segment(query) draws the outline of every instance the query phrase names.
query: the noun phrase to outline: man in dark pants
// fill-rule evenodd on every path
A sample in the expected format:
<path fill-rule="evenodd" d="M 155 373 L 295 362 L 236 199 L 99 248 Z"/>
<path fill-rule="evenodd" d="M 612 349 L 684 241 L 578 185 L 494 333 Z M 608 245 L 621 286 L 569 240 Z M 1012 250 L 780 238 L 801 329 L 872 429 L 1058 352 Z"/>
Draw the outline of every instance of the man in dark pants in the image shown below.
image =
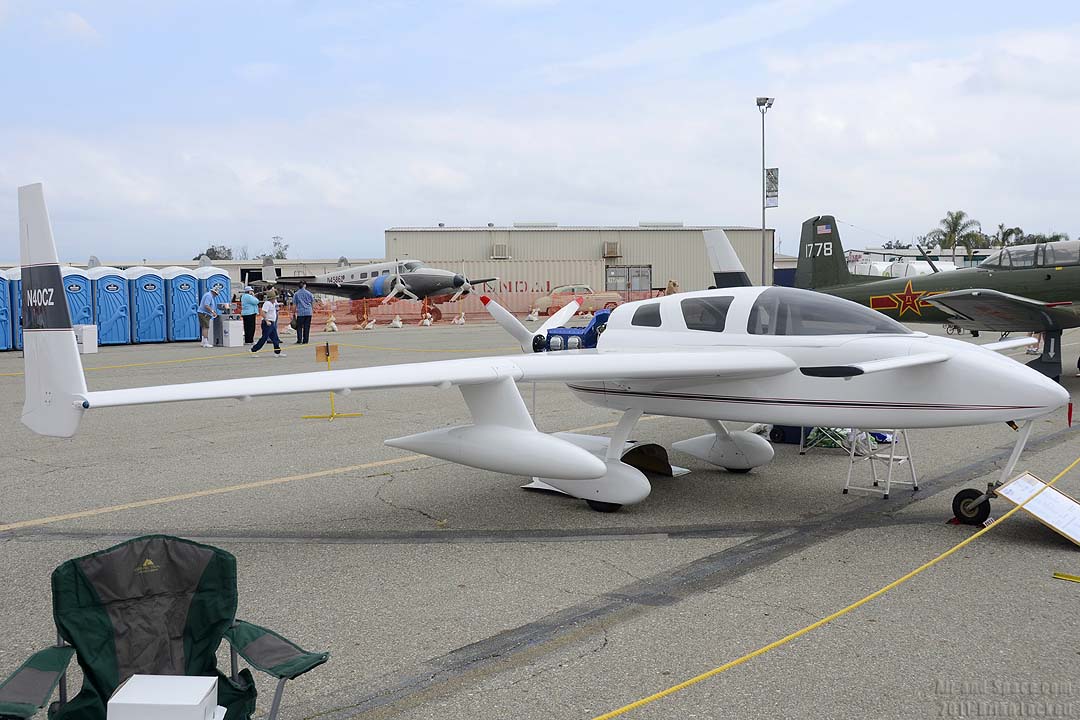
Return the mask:
<path fill-rule="evenodd" d="M 309 340 L 309 334 L 313 311 L 313 294 L 306 289 L 306 283 L 301 281 L 297 290 L 292 299 L 296 320 L 297 344 L 307 344 Z"/>
<path fill-rule="evenodd" d="M 241 312 L 244 329 L 244 343 L 249 345 L 253 343 L 256 325 L 256 320 L 259 310 L 259 302 L 250 286 L 245 286 L 240 299 L 241 303 Z"/>

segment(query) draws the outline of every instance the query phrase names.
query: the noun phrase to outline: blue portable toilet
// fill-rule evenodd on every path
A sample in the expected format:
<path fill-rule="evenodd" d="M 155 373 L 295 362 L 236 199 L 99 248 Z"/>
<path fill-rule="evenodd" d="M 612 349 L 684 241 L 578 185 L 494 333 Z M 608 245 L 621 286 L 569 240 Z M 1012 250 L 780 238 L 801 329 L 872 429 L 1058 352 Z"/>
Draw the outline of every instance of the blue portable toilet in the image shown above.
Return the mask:
<path fill-rule="evenodd" d="M 125 344 L 130 342 L 131 337 L 129 292 L 127 280 L 123 271 L 113 267 L 99 266 L 89 269 L 88 274 L 92 283 L 93 303 L 95 320 L 98 327 L 98 345 Z"/>
<path fill-rule="evenodd" d="M 92 290 L 88 272 L 84 269 L 72 267 L 61 267 L 61 274 L 71 318 L 72 325 L 94 325 Z"/>
<path fill-rule="evenodd" d="M 164 342 L 166 337 L 166 316 L 164 279 L 159 271 L 148 267 L 138 266 L 126 269 L 125 274 L 128 280 L 129 298 L 131 313 L 131 340 L 135 343 Z"/>
<path fill-rule="evenodd" d="M 213 266 L 203 266 L 195 269 L 194 274 L 199 280 L 199 302 L 207 291 L 215 287 L 219 290 L 218 303 L 227 306 L 231 301 L 231 279 L 227 271 Z"/>
<path fill-rule="evenodd" d="M 167 338 L 170 342 L 199 340 L 200 332 L 197 316 L 197 309 L 200 298 L 198 280 L 191 269 L 177 266 L 168 266 L 159 271 L 164 280 L 167 329 Z"/>
<path fill-rule="evenodd" d="M 0 270 L 0 351 L 11 350 L 13 345 L 12 330 L 12 306 L 8 280 L 6 271 Z"/>
<path fill-rule="evenodd" d="M 22 350 L 23 346 L 22 311 L 22 303 L 21 292 L 22 288 L 21 277 L 21 267 L 13 267 L 5 272 L 7 281 L 8 299 L 10 306 L 10 316 L 11 348 Z"/>

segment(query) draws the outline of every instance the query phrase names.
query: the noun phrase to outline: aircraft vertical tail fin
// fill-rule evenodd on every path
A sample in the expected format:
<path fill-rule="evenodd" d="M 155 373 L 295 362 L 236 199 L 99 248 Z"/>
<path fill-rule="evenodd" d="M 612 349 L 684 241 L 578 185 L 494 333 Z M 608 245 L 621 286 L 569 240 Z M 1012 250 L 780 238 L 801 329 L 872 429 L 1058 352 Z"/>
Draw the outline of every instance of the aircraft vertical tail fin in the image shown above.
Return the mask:
<path fill-rule="evenodd" d="M 18 188 L 18 194 L 24 340 L 25 398 L 21 422 L 38 434 L 60 437 L 70 437 L 75 434 L 82 415 L 87 388 L 70 316 L 42 185 L 38 183 Z"/>
<path fill-rule="evenodd" d="M 804 289 L 815 289 L 849 284 L 851 280 L 843 247 L 840 238 L 835 218 L 829 214 L 808 218 L 802 225 L 798 262 L 795 277 L 795 286 Z"/>

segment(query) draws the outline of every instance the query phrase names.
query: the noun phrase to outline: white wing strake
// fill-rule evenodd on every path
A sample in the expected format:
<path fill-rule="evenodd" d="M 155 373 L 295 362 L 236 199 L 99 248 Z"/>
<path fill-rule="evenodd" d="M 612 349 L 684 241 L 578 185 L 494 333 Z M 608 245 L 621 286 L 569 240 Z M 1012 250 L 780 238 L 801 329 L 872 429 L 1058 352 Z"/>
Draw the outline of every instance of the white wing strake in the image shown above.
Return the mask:
<path fill-rule="evenodd" d="M 181 401 L 231 398 L 244 399 L 262 396 L 317 392 L 430 386 L 445 387 L 487 383 L 505 379 L 521 382 L 559 381 L 564 382 L 646 378 L 655 378 L 658 366 L 663 366 L 665 378 L 751 378 L 782 374 L 796 369 L 795 363 L 785 355 L 770 350 L 732 350 L 727 352 L 600 353 L 589 351 L 513 356 L 474 358 L 341 370 L 91 392 L 85 394 L 83 408 L 95 408 Z"/>

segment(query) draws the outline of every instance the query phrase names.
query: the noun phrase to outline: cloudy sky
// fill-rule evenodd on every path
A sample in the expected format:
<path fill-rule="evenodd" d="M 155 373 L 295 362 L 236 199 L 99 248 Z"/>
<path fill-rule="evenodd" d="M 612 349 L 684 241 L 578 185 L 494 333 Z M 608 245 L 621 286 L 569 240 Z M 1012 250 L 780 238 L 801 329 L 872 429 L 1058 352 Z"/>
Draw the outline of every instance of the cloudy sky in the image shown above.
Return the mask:
<path fill-rule="evenodd" d="M 634 224 L 645 221 L 757 225 L 760 221 L 760 124 L 755 95 L 778 98 L 767 117 L 768 165 L 781 167 L 781 206 L 768 214 L 786 252 L 794 251 L 802 219 L 829 211 L 837 216 L 849 248 L 924 233 L 948 210 L 965 209 L 990 229 L 1001 222 L 1031 231 L 1080 233 L 1080 4 L 1072 2 L 768 0 L 761 2 L 486 0 L 427 2 L 120 0 L 0 0 L 0 229 L 0 261 L 17 259 L 16 185 L 44 180 L 63 259 L 170 259 L 188 257 L 212 243 L 265 251 L 272 235 L 284 235 L 294 257 L 380 256 L 386 226 L 554 221 L 563 224 Z"/>

